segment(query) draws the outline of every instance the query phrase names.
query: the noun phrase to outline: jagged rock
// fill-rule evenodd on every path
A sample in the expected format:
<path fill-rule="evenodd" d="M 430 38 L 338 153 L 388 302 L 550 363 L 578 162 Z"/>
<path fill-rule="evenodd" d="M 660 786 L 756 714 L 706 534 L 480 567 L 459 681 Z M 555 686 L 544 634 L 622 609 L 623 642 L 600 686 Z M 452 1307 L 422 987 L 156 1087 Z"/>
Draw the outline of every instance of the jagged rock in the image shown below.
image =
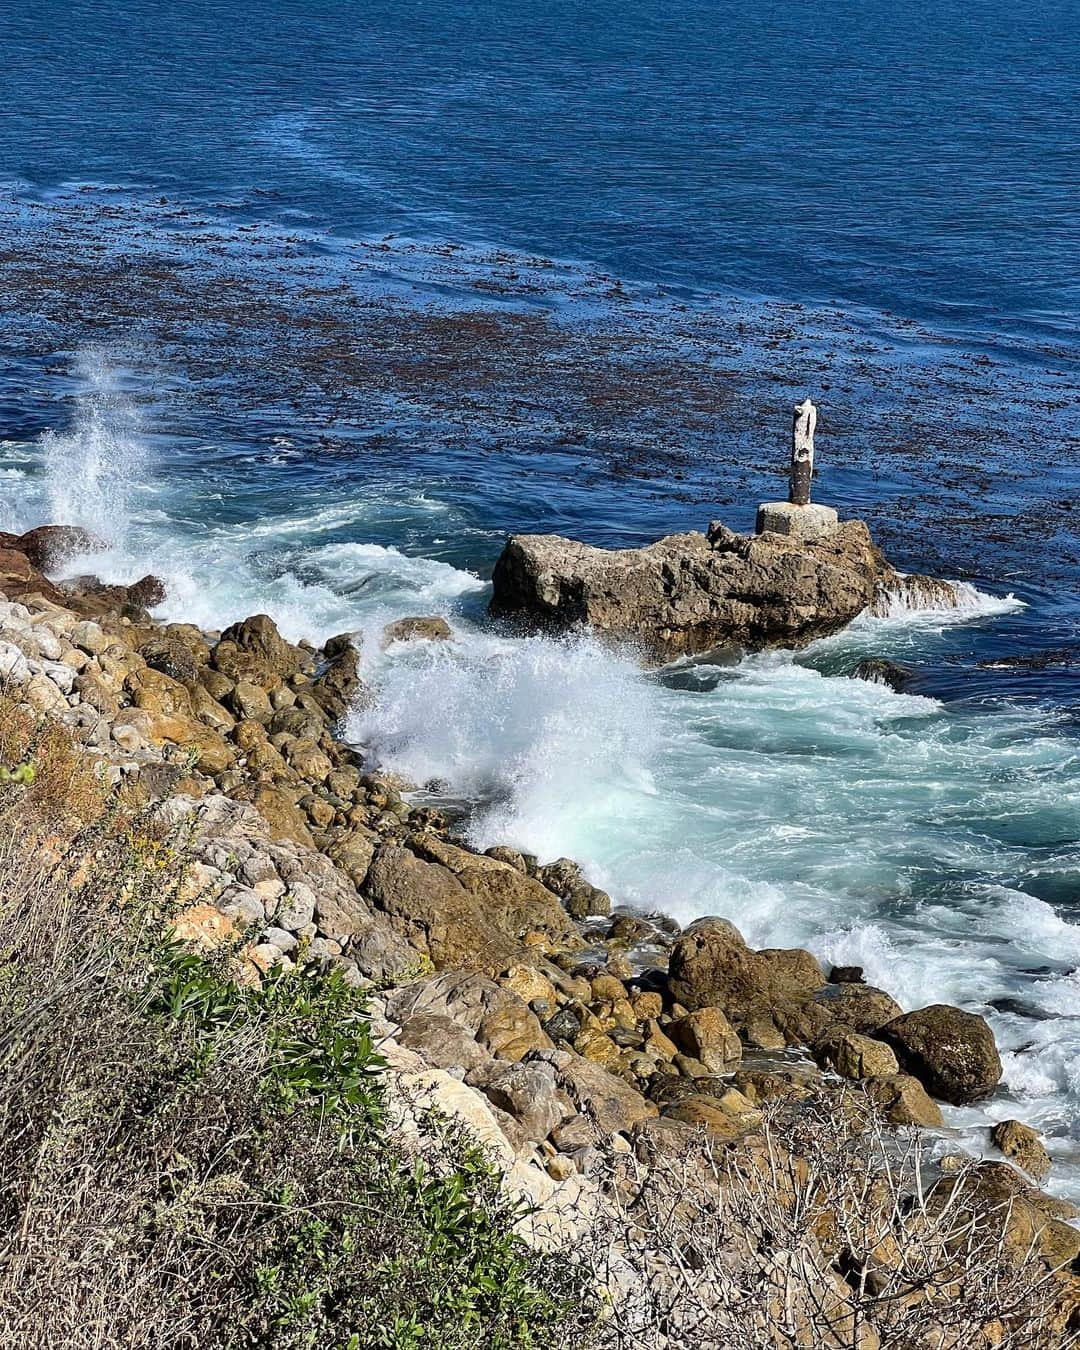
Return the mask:
<path fill-rule="evenodd" d="M 43 525 L 28 531 L 18 537 L 13 546 L 25 555 L 33 567 L 43 570 L 59 567 L 72 558 L 83 554 L 103 551 L 109 547 L 106 542 L 88 531 L 76 526 L 54 525 Z"/>
<path fill-rule="evenodd" d="M 1036 1180 L 1043 1180 L 1050 1171 L 1050 1158 L 1036 1131 L 1031 1127 L 1015 1119 L 1009 1119 L 997 1123 L 990 1128 L 991 1142 L 1007 1157 L 1013 1160 Z"/>
<path fill-rule="evenodd" d="M 53 604 L 63 606 L 66 599 L 62 591 L 46 578 L 40 570 L 33 566 L 25 554 L 18 550 L 0 548 L 0 592 L 10 600 L 16 600 L 36 595 Z"/>
<path fill-rule="evenodd" d="M 739 535 L 715 523 L 707 536 L 697 533 L 670 536 L 642 549 L 604 550 L 554 535 L 523 535 L 510 538 L 494 568 L 492 612 L 537 627 L 563 629 L 585 623 L 608 637 L 631 640 L 644 646 L 653 658 L 663 660 L 733 642 L 754 646 L 801 643 L 843 627 L 874 602 L 880 589 L 903 584 L 876 548 L 863 521 L 847 521 L 821 539 L 806 541 L 771 533 L 754 536 Z M 941 593 L 952 593 L 946 582 Z"/>
<path fill-rule="evenodd" d="M 387 1002 L 387 1015 L 403 1026 L 412 1016 L 432 1014 L 449 1018 L 467 1029 L 481 1045 L 497 1058 L 518 1061 L 531 1051 L 549 1049 L 552 1043 L 541 1028 L 538 1020 L 521 999 L 482 974 L 455 969 L 406 986 L 390 995 Z"/>
<path fill-rule="evenodd" d="M 390 623 L 383 629 L 382 640 L 383 647 L 395 642 L 405 642 L 415 640 L 442 641 L 450 639 L 451 635 L 450 626 L 444 618 L 436 616 L 409 616 Z"/>
<path fill-rule="evenodd" d="M 884 685 L 896 692 L 901 692 L 912 680 L 913 672 L 908 668 L 882 658 L 866 658 L 859 662 L 852 673 L 853 677 L 868 682 Z"/>
<path fill-rule="evenodd" d="M 221 634 L 221 642 L 234 644 L 237 649 L 258 656 L 269 669 L 282 678 L 291 677 L 309 664 L 309 659 L 302 650 L 283 639 L 273 621 L 266 614 L 257 614 L 229 627 Z"/>
<path fill-rule="evenodd" d="M 310 696 L 325 715 L 335 722 L 342 719 L 350 709 L 363 703 L 370 697 L 359 675 L 359 655 L 350 642 L 329 664 L 310 685 Z"/>
<path fill-rule="evenodd" d="M 956 606 L 958 598 L 955 586 L 950 582 L 918 574 L 901 574 L 893 572 L 883 578 L 868 612 L 878 617 L 885 617 L 899 610 L 949 609 Z"/>
<path fill-rule="evenodd" d="M 629 1131 L 642 1121 L 658 1115 L 658 1108 L 623 1080 L 599 1066 L 570 1051 L 551 1049 L 538 1052 L 530 1056 L 530 1061 L 542 1061 L 555 1067 L 557 1085 L 569 1098 L 577 1110 L 587 1115 L 602 1135 Z"/>
<path fill-rule="evenodd" d="M 115 612 L 133 616 L 140 622 L 150 622 L 147 609 L 163 602 L 166 594 L 164 584 L 155 576 L 149 574 L 130 585 L 105 582 L 92 574 L 65 579 L 58 582 L 67 603 L 86 602 L 78 605 L 81 609 L 103 614 Z"/>
<path fill-rule="evenodd" d="M 989 1095 L 1001 1078 L 1002 1066 L 991 1030 L 982 1017 L 951 1006 L 938 1004 L 898 1017 L 880 1029 L 880 1037 L 893 1047 L 902 1068 L 917 1077 L 932 1094 L 952 1104 L 964 1104 Z"/>

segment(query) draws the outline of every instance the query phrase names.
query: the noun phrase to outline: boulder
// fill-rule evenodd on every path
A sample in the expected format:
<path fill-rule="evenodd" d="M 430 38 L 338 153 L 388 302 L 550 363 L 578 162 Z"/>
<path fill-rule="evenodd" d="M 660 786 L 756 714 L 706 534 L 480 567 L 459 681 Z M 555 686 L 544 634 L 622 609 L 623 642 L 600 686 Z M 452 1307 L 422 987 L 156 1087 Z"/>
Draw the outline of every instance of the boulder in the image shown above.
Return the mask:
<path fill-rule="evenodd" d="M 387 1003 L 387 1016 L 402 1026 L 417 1015 L 435 1015 L 448 1018 L 466 1029 L 491 1055 L 516 1062 L 532 1051 L 549 1049 L 551 1045 L 538 1020 L 521 999 L 482 974 L 454 969 L 411 984 L 391 993 Z"/>
<path fill-rule="evenodd" d="M 229 627 L 221 634 L 221 642 L 234 644 L 239 650 L 258 656 L 269 669 L 282 678 L 288 678 L 294 675 L 310 662 L 304 650 L 289 643 L 282 638 L 274 622 L 266 614 L 257 614 Z"/>
<path fill-rule="evenodd" d="M 429 1066 L 451 1071 L 460 1070 L 463 1075 L 492 1063 L 491 1056 L 479 1044 L 472 1033 L 458 1021 L 444 1014 L 421 1012 L 409 1017 L 401 1027 L 396 1039 L 408 1048 L 418 1052 Z"/>
<path fill-rule="evenodd" d="M 24 554 L 33 567 L 43 570 L 59 568 L 75 556 L 107 550 L 108 545 L 105 541 L 80 527 L 59 525 L 43 525 L 26 532 L 17 539 L 14 547 Z"/>
<path fill-rule="evenodd" d="M 860 1034 L 845 1026 L 833 1026 L 813 1044 L 812 1051 L 815 1061 L 824 1068 L 830 1068 L 843 1077 L 854 1079 L 863 1079 L 894 1076 L 900 1071 L 894 1051 L 885 1043 Z"/>
<path fill-rule="evenodd" d="M 670 1039 L 683 1053 L 697 1059 L 709 1073 L 722 1072 L 741 1058 L 742 1048 L 738 1037 L 722 1011 L 715 1007 L 703 1007 L 671 1023 L 666 1030 Z"/>
<path fill-rule="evenodd" d="M 182 683 L 190 685 L 198 680 L 201 668 L 209 657 L 209 650 L 201 639 L 198 647 L 177 632 L 163 631 L 154 635 L 137 648 L 149 668 L 156 670 Z"/>
<path fill-rule="evenodd" d="M 450 626 L 444 618 L 436 616 L 410 616 L 393 621 L 384 628 L 382 636 L 382 645 L 387 646 L 394 642 L 404 642 L 416 640 L 443 641 L 450 639 L 451 635 Z"/>
<path fill-rule="evenodd" d="M 408 836 L 407 845 L 419 857 L 448 869 L 481 906 L 484 914 L 503 932 L 515 938 L 522 938 L 528 933 L 540 933 L 555 947 L 570 949 L 581 945 L 575 929 L 563 908 L 547 888 L 509 864 L 462 848 L 434 834 L 418 832 Z"/>
<path fill-rule="evenodd" d="M 486 913 L 484 907 L 449 869 L 419 857 L 410 849 L 399 844 L 385 844 L 376 851 L 366 875 L 363 892 L 372 904 L 390 917 L 399 932 L 438 967 L 456 967 L 495 973 L 514 963 L 521 953 L 520 945 Z"/>
<path fill-rule="evenodd" d="M 609 638 L 633 641 L 659 662 L 735 642 L 751 647 L 800 644 L 843 627 L 874 602 L 879 592 L 891 586 L 897 577 L 874 545 L 863 521 L 847 521 L 821 538 L 810 540 L 773 533 L 744 537 L 716 523 L 707 533 L 672 535 L 641 549 L 606 550 L 554 535 L 521 535 L 510 538 L 494 568 L 491 612 L 534 628 L 565 629 L 585 623 Z"/>
<path fill-rule="evenodd" d="M 1031 1127 L 1015 1119 L 1007 1119 L 992 1126 L 990 1130 L 991 1141 L 998 1149 L 1036 1180 L 1043 1180 L 1050 1171 L 1050 1157 L 1040 1139 L 1038 1132 Z"/>
<path fill-rule="evenodd" d="M 564 1121 L 574 1116 L 574 1110 L 565 1094 L 558 1091 L 556 1072 L 553 1066 L 539 1059 L 526 1062 L 493 1062 L 485 1069 L 469 1074 L 468 1082 L 480 1087 L 493 1105 L 516 1120 L 528 1138 L 535 1142 L 541 1142 Z"/>
<path fill-rule="evenodd" d="M 991 1029 L 982 1017 L 948 1005 L 933 1005 L 896 1018 L 880 1029 L 879 1036 L 895 1049 L 901 1068 L 917 1077 L 933 1095 L 953 1104 L 962 1104 L 978 1100 L 990 1094 L 1001 1078 L 1002 1067 Z"/>
<path fill-rule="evenodd" d="M 827 984 L 819 965 L 810 953 L 797 949 L 768 949 L 758 952 L 751 949 L 733 924 L 721 918 L 706 917 L 693 922 L 673 945 L 669 963 L 668 988 L 672 999 L 691 1011 L 708 1006 L 719 1007 L 737 1025 L 747 1020 L 755 1011 L 790 1004 L 801 1005 Z"/>
<path fill-rule="evenodd" d="M 888 1077 L 877 1077 L 866 1080 L 866 1092 L 887 1122 L 895 1126 L 916 1126 L 930 1128 L 939 1128 L 944 1124 L 941 1111 L 918 1080 L 910 1075 L 901 1073 Z"/>

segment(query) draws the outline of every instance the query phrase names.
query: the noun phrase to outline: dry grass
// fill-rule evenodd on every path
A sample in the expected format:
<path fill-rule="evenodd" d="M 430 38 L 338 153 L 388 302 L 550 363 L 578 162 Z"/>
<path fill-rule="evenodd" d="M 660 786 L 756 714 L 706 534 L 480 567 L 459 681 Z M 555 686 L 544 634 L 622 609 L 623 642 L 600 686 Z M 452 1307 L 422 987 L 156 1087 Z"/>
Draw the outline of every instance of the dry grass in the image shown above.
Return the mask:
<path fill-rule="evenodd" d="M 864 1098 L 854 1093 L 842 1112 L 831 1096 L 771 1109 L 760 1137 L 731 1150 L 715 1151 L 704 1138 L 685 1155 L 610 1160 L 607 1176 L 613 1215 L 593 1247 L 610 1285 L 620 1291 L 601 1344 L 621 1350 L 692 1346 L 697 1350 L 804 1350 L 971 1350 L 984 1345 L 1010 1350 L 1058 1350 L 1077 1345 L 1077 1289 L 1065 1271 L 1053 1271 L 1040 1252 L 1039 1225 L 1021 1191 L 1009 1197 L 987 1186 L 985 1171 L 975 1161 L 936 1181 L 921 1134 L 901 1136 L 882 1126 Z"/>

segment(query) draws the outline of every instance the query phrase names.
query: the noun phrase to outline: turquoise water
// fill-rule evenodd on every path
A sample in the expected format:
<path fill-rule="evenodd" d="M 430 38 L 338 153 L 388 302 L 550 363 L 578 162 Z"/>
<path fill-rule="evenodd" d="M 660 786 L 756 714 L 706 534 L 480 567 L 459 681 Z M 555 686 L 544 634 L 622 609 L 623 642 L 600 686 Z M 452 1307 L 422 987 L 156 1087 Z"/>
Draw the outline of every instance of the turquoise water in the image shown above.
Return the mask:
<path fill-rule="evenodd" d="M 767 5 L 278 5 L 16 3 L 0 14 L 5 100 L 0 141 L 0 530 L 51 518 L 81 521 L 114 540 L 110 575 L 157 570 L 170 584 L 164 614 L 216 626 L 267 609 L 292 637 L 358 629 L 380 702 L 351 732 L 386 763 L 474 803 L 473 838 L 579 857 L 620 902 L 676 914 L 726 913 L 759 943 L 808 942 L 824 959 L 858 963 L 909 1007 L 944 998 L 986 1012 L 1006 1053 L 1006 1086 L 985 1108 L 949 1117 L 965 1140 L 987 1119 L 1018 1114 L 1050 1130 L 1061 1184 L 1075 1187 L 1080 1060 L 1080 791 L 1077 333 L 1080 19 L 1075 0 L 1038 6 Z M 732 670 L 682 666 L 651 675 L 583 638 L 559 644 L 493 631 L 484 619 L 489 569 L 510 530 L 558 530 L 605 544 L 631 544 L 719 517 L 747 529 L 757 501 L 782 492 L 790 404 L 810 392 L 820 404 L 818 496 L 867 519 L 897 565 L 964 579 L 970 600 L 961 614 L 896 614 L 792 655 L 755 656 Z M 454 645 L 380 650 L 380 628 L 393 616 L 447 613 Z M 863 654 L 903 659 L 918 676 L 906 696 L 846 678 Z M 1063 655 L 1035 670 L 1009 663 L 1051 649 Z"/>

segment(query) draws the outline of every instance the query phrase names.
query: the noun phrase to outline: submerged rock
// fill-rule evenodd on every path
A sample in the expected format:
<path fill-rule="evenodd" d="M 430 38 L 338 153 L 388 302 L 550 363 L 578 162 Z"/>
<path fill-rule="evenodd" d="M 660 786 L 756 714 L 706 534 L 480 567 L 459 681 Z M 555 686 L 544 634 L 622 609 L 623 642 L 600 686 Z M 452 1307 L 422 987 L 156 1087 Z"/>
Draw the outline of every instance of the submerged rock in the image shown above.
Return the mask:
<path fill-rule="evenodd" d="M 859 662 L 852 673 L 853 678 L 886 686 L 896 692 L 901 692 L 912 680 L 913 672 L 908 668 L 883 658 L 865 658 Z"/>
<path fill-rule="evenodd" d="M 444 618 L 437 616 L 408 616 L 392 622 L 384 628 L 382 636 L 382 646 L 387 646 L 394 642 L 406 642 L 415 640 L 444 641 L 452 637 L 450 626 Z"/>
<path fill-rule="evenodd" d="M 955 603 L 955 592 L 949 583 L 900 576 L 886 563 L 862 521 L 852 520 L 819 538 L 807 540 L 772 532 L 746 537 L 715 523 L 708 532 L 668 536 L 642 549 L 606 550 L 554 535 L 523 535 L 510 538 L 494 568 L 491 612 L 537 627 L 564 629 L 584 623 L 607 637 L 638 642 L 653 660 L 665 660 L 732 642 L 752 647 L 800 644 L 842 628 L 866 608 L 892 603 L 884 598 L 903 592 L 903 603 L 914 605 L 923 582 L 933 587 L 935 601 Z"/>

